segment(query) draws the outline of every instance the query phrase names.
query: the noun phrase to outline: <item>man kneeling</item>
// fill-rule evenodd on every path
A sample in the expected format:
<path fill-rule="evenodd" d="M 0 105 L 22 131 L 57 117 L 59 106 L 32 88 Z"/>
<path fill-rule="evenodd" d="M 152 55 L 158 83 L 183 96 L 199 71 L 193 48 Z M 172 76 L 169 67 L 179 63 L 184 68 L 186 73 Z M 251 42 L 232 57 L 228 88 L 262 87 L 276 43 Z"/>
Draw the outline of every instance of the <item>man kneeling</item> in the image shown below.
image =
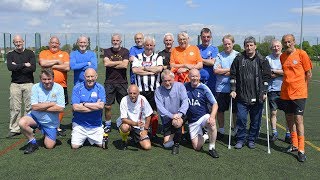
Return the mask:
<path fill-rule="evenodd" d="M 71 145 L 73 149 L 76 149 L 83 145 L 83 144 L 87 138 L 91 145 L 95 144 L 100 147 L 103 147 L 103 138 L 104 130 L 102 126 L 102 117 L 104 105 L 106 100 L 104 87 L 100 84 L 96 82 L 98 76 L 95 70 L 89 67 L 85 72 L 84 77 L 85 81 L 79 83 L 74 86 L 72 94 L 72 98 L 73 116 Z"/>
<path fill-rule="evenodd" d="M 193 147 L 197 151 L 201 150 L 202 146 L 206 140 L 203 136 L 202 128 L 204 128 L 208 131 L 209 139 L 209 155 L 215 158 L 219 158 L 218 154 L 215 149 L 215 143 L 217 134 L 216 121 L 216 116 L 218 108 L 218 105 L 212 93 L 208 87 L 200 82 L 200 72 L 196 69 L 192 69 L 189 73 L 190 82 L 185 84 L 189 101 L 189 108 L 187 112 L 187 119 L 188 119 L 190 135 Z M 211 107 L 211 112 L 209 115 L 208 103 Z"/>
<path fill-rule="evenodd" d="M 123 97 L 120 103 L 120 117 L 117 121 L 117 126 L 119 127 L 119 131 L 122 138 L 123 144 L 123 150 L 127 149 L 127 140 L 130 134 L 135 143 L 139 143 L 143 150 L 151 150 L 151 144 L 150 139 L 148 135 L 148 131 L 150 123 L 151 116 L 153 111 L 149 103 L 145 97 L 139 94 L 139 90 L 137 86 L 133 84 L 129 86 L 128 91 L 128 96 Z"/>
<path fill-rule="evenodd" d="M 62 112 L 65 106 L 64 91 L 61 85 L 53 82 L 54 76 L 52 69 L 43 69 L 40 73 L 40 83 L 33 85 L 31 93 L 31 99 L 32 111 L 25 116 L 20 119 L 19 124 L 22 132 L 28 139 L 28 145 L 24 152 L 26 154 L 34 153 L 33 152 L 38 149 L 38 145 L 34 136 L 32 128 L 38 127 L 44 135 L 44 144 L 47 149 L 51 149 L 55 146 L 56 142 L 57 129 L 59 126 L 59 112 Z"/>

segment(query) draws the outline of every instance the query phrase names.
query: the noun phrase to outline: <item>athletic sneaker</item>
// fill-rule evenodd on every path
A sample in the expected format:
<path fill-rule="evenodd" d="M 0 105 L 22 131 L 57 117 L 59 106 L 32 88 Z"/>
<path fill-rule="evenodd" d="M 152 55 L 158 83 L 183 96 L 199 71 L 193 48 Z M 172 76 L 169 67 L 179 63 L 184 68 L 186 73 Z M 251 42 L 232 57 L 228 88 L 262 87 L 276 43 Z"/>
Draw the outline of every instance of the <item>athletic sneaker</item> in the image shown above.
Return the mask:
<path fill-rule="evenodd" d="M 219 156 L 216 150 L 214 149 L 210 150 L 209 151 L 209 155 L 214 158 L 219 158 Z"/>
<path fill-rule="evenodd" d="M 127 150 L 128 148 L 128 142 L 126 141 L 122 141 L 122 150 Z"/>
<path fill-rule="evenodd" d="M 278 132 L 274 132 L 272 135 L 271 141 L 274 142 L 278 139 Z"/>
<path fill-rule="evenodd" d="M 38 144 L 33 144 L 30 142 L 29 142 L 24 152 L 24 154 L 30 154 L 34 152 L 34 151 L 38 149 Z"/>
<path fill-rule="evenodd" d="M 298 151 L 298 148 L 292 145 L 290 145 L 286 148 L 285 152 L 286 152 L 290 153 L 288 152 L 294 152 Z"/>
<path fill-rule="evenodd" d="M 291 137 L 290 133 L 286 133 L 285 140 L 286 143 L 291 144 Z"/>
<path fill-rule="evenodd" d="M 111 131 L 111 126 L 105 126 L 104 129 L 105 134 L 106 133 L 110 133 Z"/>
<path fill-rule="evenodd" d="M 251 141 L 248 142 L 248 147 L 251 149 L 255 149 L 255 142 Z"/>
<path fill-rule="evenodd" d="M 57 135 L 61 137 L 65 137 L 66 136 L 66 132 L 65 134 L 66 130 L 64 129 L 59 129 L 61 130 L 57 130 Z"/>
<path fill-rule="evenodd" d="M 299 162 L 304 162 L 306 160 L 306 156 L 305 153 L 303 153 L 299 151 L 298 154 L 298 156 L 297 157 Z"/>
<path fill-rule="evenodd" d="M 234 147 L 236 149 L 241 149 L 243 146 L 243 142 L 242 141 L 238 141 Z"/>
<path fill-rule="evenodd" d="M 172 149 L 172 154 L 175 155 L 179 154 L 179 143 L 178 143 L 174 144 L 174 145 Z"/>

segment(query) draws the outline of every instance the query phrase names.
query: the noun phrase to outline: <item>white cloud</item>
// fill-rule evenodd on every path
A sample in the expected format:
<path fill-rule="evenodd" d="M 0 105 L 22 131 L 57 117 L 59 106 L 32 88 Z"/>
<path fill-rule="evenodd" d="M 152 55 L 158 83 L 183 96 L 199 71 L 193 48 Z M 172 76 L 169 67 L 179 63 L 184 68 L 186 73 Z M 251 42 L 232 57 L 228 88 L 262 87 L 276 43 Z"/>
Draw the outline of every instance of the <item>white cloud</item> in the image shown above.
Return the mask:
<path fill-rule="evenodd" d="M 314 4 L 304 5 L 303 10 L 304 14 L 315 15 L 320 15 L 320 3 L 318 3 Z M 298 7 L 300 8 L 292 8 L 290 11 L 292 12 L 301 14 L 302 10 L 302 7 Z"/>
<path fill-rule="evenodd" d="M 99 8 L 100 14 L 106 15 L 110 17 L 118 16 L 124 14 L 124 10 L 127 8 L 123 5 L 121 4 L 113 4 L 104 3 L 100 4 L 100 10 Z"/>
<path fill-rule="evenodd" d="M 27 23 L 28 25 L 33 26 L 38 26 L 43 22 L 39 19 L 37 18 L 34 18 L 30 19 Z"/>
<path fill-rule="evenodd" d="M 50 7 L 52 3 L 52 0 L 22 0 L 20 5 L 19 6 L 23 9 L 28 10 L 26 11 L 37 12 L 44 12 L 48 11 L 48 10 Z"/>
<path fill-rule="evenodd" d="M 193 0 L 187 0 L 186 3 L 187 6 L 191 8 L 195 8 L 200 6 L 199 5 L 194 3 Z"/>

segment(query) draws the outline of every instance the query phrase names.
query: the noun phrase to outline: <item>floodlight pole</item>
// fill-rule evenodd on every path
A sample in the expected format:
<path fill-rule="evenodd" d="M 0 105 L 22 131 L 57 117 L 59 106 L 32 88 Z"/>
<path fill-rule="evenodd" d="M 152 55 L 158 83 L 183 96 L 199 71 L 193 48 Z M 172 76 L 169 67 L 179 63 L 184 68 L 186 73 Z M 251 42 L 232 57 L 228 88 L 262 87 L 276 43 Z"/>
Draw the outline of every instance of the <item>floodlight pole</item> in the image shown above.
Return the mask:
<path fill-rule="evenodd" d="M 302 4 L 301 11 L 302 9 L 301 14 L 301 31 L 300 34 L 301 32 L 300 37 L 300 48 L 302 51 L 303 37 L 303 21 L 304 7 L 304 0 L 302 0 Z"/>
<path fill-rule="evenodd" d="M 97 56 L 98 56 L 97 58 L 99 63 L 100 59 L 100 39 L 99 24 L 100 26 L 99 21 L 99 0 L 97 0 L 97 37 L 96 35 L 97 39 L 97 47 L 98 45 L 97 50 Z"/>

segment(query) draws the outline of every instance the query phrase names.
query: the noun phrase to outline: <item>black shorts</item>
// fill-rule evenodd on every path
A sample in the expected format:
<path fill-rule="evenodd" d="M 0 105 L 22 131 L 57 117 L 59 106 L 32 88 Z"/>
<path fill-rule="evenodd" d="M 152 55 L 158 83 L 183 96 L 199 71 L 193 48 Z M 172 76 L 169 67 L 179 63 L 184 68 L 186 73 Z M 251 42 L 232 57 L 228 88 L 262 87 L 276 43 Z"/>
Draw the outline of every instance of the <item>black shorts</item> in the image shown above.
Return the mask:
<path fill-rule="evenodd" d="M 67 87 L 63 87 L 64 91 L 65 101 L 65 105 L 68 105 L 69 103 L 68 96 L 68 92 Z"/>
<path fill-rule="evenodd" d="M 131 126 L 130 136 L 131 136 L 135 143 L 140 143 L 138 142 L 142 141 L 146 139 L 149 139 L 149 136 L 145 137 L 147 138 L 142 139 L 140 138 L 140 134 L 141 130 L 137 128 L 135 128 Z"/>
<path fill-rule="evenodd" d="M 218 103 L 218 112 L 224 112 L 228 110 L 229 110 L 230 104 L 230 100 L 231 98 L 230 93 L 226 93 L 216 92 L 215 95 L 215 97 Z M 232 106 L 232 112 L 235 113 L 237 112 L 237 109 L 235 99 L 231 100 L 233 101 Z"/>
<path fill-rule="evenodd" d="M 157 109 L 154 96 L 154 91 L 143 91 L 139 93 L 144 96 L 148 101 L 151 107 L 154 111 L 157 111 Z"/>
<path fill-rule="evenodd" d="M 282 100 L 280 98 L 280 91 L 270 91 L 272 92 L 268 92 L 268 99 L 269 103 L 270 111 L 276 111 L 278 109 L 283 110 L 284 107 L 283 106 Z"/>
<path fill-rule="evenodd" d="M 172 121 L 168 122 L 167 124 L 163 124 L 162 126 L 163 130 L 163 135 L 166 136 L 177 133 L 178 131 L 178 133 L 182 133 L 182 129 L 181 127 L 177 129 L 178 128 L 176 128 L 172 125 Z M 181 126 L 184 126 L 187 120 L 187 116 L 185 115 L 184 114 L 181 118 L 183 119 L 183 125 Z"/>
<path fill-rule="evenodd" d="M 116 98 L 118 104 L 120 104 L 122 98 L 127 95 L 127 91 L 128 85 L 127 83 L 115 84 L 113 84 L 105 83 L 106 101 L 106 106 L 110 106 L 110 105 L 114 104 Z"/>
<path fill-rule="evenodd" d="M 304 113 L 304 112 L 306 101 L 305 97 L 304 99 L 287 100 L 282 100 L 283 105 L 284 109 L 284 111 L 286 114 L 303 115 Z"/>

